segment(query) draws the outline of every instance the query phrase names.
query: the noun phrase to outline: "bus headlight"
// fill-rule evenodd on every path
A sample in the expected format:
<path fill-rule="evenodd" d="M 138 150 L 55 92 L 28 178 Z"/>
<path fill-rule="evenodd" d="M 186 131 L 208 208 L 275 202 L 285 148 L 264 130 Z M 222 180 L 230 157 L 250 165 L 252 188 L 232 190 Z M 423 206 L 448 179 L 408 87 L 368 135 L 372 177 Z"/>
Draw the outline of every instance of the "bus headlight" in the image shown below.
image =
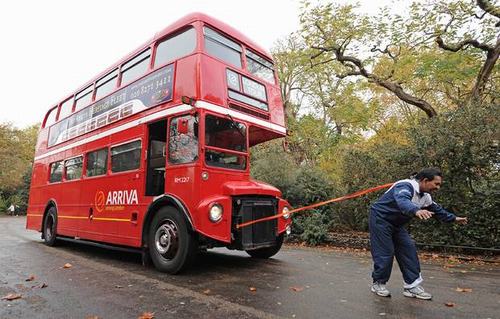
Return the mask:
<path fill-rule="evenodd" d="M 290 218 L 290 214 L 288 212 L 291 210 L 286 206 L 285 206 L 282 211 L 282 215 L 283 213 L 282 217 L 285 219 L 289 219 Z"/>
<path fill-rule="evenodd" d="M 211 205 L 209 209 L 209 218 L 211 222 L 216 223 L 220 221 L 222 219 L 223 209 L 221 205 L 217 203 L 215 203 Z"/>

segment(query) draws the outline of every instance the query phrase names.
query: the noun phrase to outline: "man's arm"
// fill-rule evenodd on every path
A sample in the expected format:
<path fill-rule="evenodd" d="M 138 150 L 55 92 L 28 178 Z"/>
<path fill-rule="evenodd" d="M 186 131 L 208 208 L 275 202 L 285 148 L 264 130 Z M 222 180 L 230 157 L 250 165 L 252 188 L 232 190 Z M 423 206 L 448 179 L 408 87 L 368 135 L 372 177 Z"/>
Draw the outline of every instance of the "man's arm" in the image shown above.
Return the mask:
<path fill-rule="evenodd" d="M 438 204 L 434 202 L 429 206 L 424 208 L 425 209 L 430 211 L 434 213 L 434 216 L 442 222 L 454 222 L 457 218 L 455 214 L 449 212 L 444 209 Z"/>
<path fill-rule="evenodd" d="M 408 183 L 399 183 L 394 186 L 394 198 L 399 208 L 403 214 L 409 216 L 413 217 L 419 209 L 411 200 L 413 196 L 414 192 L 413 187 Z"/>

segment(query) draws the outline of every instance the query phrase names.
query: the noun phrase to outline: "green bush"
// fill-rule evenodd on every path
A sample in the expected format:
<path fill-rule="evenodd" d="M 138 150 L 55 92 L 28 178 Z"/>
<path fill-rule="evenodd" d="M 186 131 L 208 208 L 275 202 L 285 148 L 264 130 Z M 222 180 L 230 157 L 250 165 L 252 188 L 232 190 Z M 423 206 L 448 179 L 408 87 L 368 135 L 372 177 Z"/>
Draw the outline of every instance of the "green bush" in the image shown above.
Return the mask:
<path fill-rule="evenodd" d="M 301 216 L 295 220 L 295 224 L 296 228 L 301 231 L 299 238 L 303 241 L 310 245 L 317 245 L 322 243 L 326 240 L 329 228 L 329 223 L 325 221 L 324 217 L 320 212 L 313 210 L 306 212 Z"/>
<path fill-rule="evenodd" d="M 361 189 L 396 180 L 406 178 L 413 172 L 425 167 L 440 167 L 444 175 L 444 183 L 442 189 L 433 196 L 434 200 L 450 211 L 469 218 L 468 226 L 452 225 L 442 225 L 437 222 L 425 222 L 415 221 L 410 227 L 414 237 L 418 242 L 488 247 L 500 247 L 499 214 L 500 203 L 499 146 L 500 128 L 498 121 L 500 114 L 499 107 L 469 106 L 430 119 L 426 119 L 400 133 L 404 135 L 399 144 L 392 139 L 379 138 L 376 142 L 370 141 L 363 145 L 359 145 L 346 153 L 344 161 L 346 174 L 344 180 L 350 189 Z M 359 199 L 343 204 L 346 211 L 355 214 L 367 214 L 369 204 L 366 199 Z M 359 217 L 353 224 L 347 223 L 343 226 L 354 229 L 366 229 L 366 221 Z M 367 197 L 372 203 L 380 194 L 374 194 Z"/>

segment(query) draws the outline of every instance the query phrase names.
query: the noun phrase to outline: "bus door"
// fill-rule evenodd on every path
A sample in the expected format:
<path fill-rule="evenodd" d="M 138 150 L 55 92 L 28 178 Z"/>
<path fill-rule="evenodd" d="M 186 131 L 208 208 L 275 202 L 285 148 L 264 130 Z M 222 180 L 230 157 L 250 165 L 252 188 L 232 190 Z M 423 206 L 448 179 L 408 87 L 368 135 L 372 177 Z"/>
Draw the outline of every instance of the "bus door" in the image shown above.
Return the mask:
<path fill-rule="evenodd" d="M 167 120 L 162 120 L 149 125 L 148 128 L 148 140 L 147 163 L 147 173 L 145 191 L 145 196 L 156 196 L 164 194 L 165 188 L 165 176 L 166 154 L 166 138 L 167 132 L 166 128 L 167 124 Z"/>

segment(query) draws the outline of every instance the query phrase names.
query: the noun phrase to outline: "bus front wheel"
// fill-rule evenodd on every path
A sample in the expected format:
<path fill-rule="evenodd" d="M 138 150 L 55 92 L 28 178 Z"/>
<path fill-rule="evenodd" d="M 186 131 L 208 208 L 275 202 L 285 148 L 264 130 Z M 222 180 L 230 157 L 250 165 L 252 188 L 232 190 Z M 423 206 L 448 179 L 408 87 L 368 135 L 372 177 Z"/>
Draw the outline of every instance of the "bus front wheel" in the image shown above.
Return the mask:
<path fill-rule="evenodd" d="M 174 207 L 167 206 L 160 209 L 153 218 L 150 227 L 148 237 L 148 245 L 151 258 L 156 269 L 160 271 L 172 274 L 176 274 L 186 268 L 191 262 L 194 257 L 196 246 L 196 241 L 194 235 L 190 233 L 186 220 Z"/>
<path fill-rule="evenodd" d="M 43 225 L 43 230 L 42 234 L 43 234 L 44 243 L 49 246 L 53 246 L 56 244 L 57 222 L 57 213 L 56 208 L 52 206 L 53 207 L 50 207 L 45 217 Z"/>
<path fill-rule="evenodd" d="M 271 257 L 278 253 L 282 246 L 284 238 L 284 234 L 280 234 L 276 239 L 276 243 L 273 246 L 269 247 L 260 248 L 252 250 L 248 250 L 246 251 L 252 258 L 266 259 Z"/>

